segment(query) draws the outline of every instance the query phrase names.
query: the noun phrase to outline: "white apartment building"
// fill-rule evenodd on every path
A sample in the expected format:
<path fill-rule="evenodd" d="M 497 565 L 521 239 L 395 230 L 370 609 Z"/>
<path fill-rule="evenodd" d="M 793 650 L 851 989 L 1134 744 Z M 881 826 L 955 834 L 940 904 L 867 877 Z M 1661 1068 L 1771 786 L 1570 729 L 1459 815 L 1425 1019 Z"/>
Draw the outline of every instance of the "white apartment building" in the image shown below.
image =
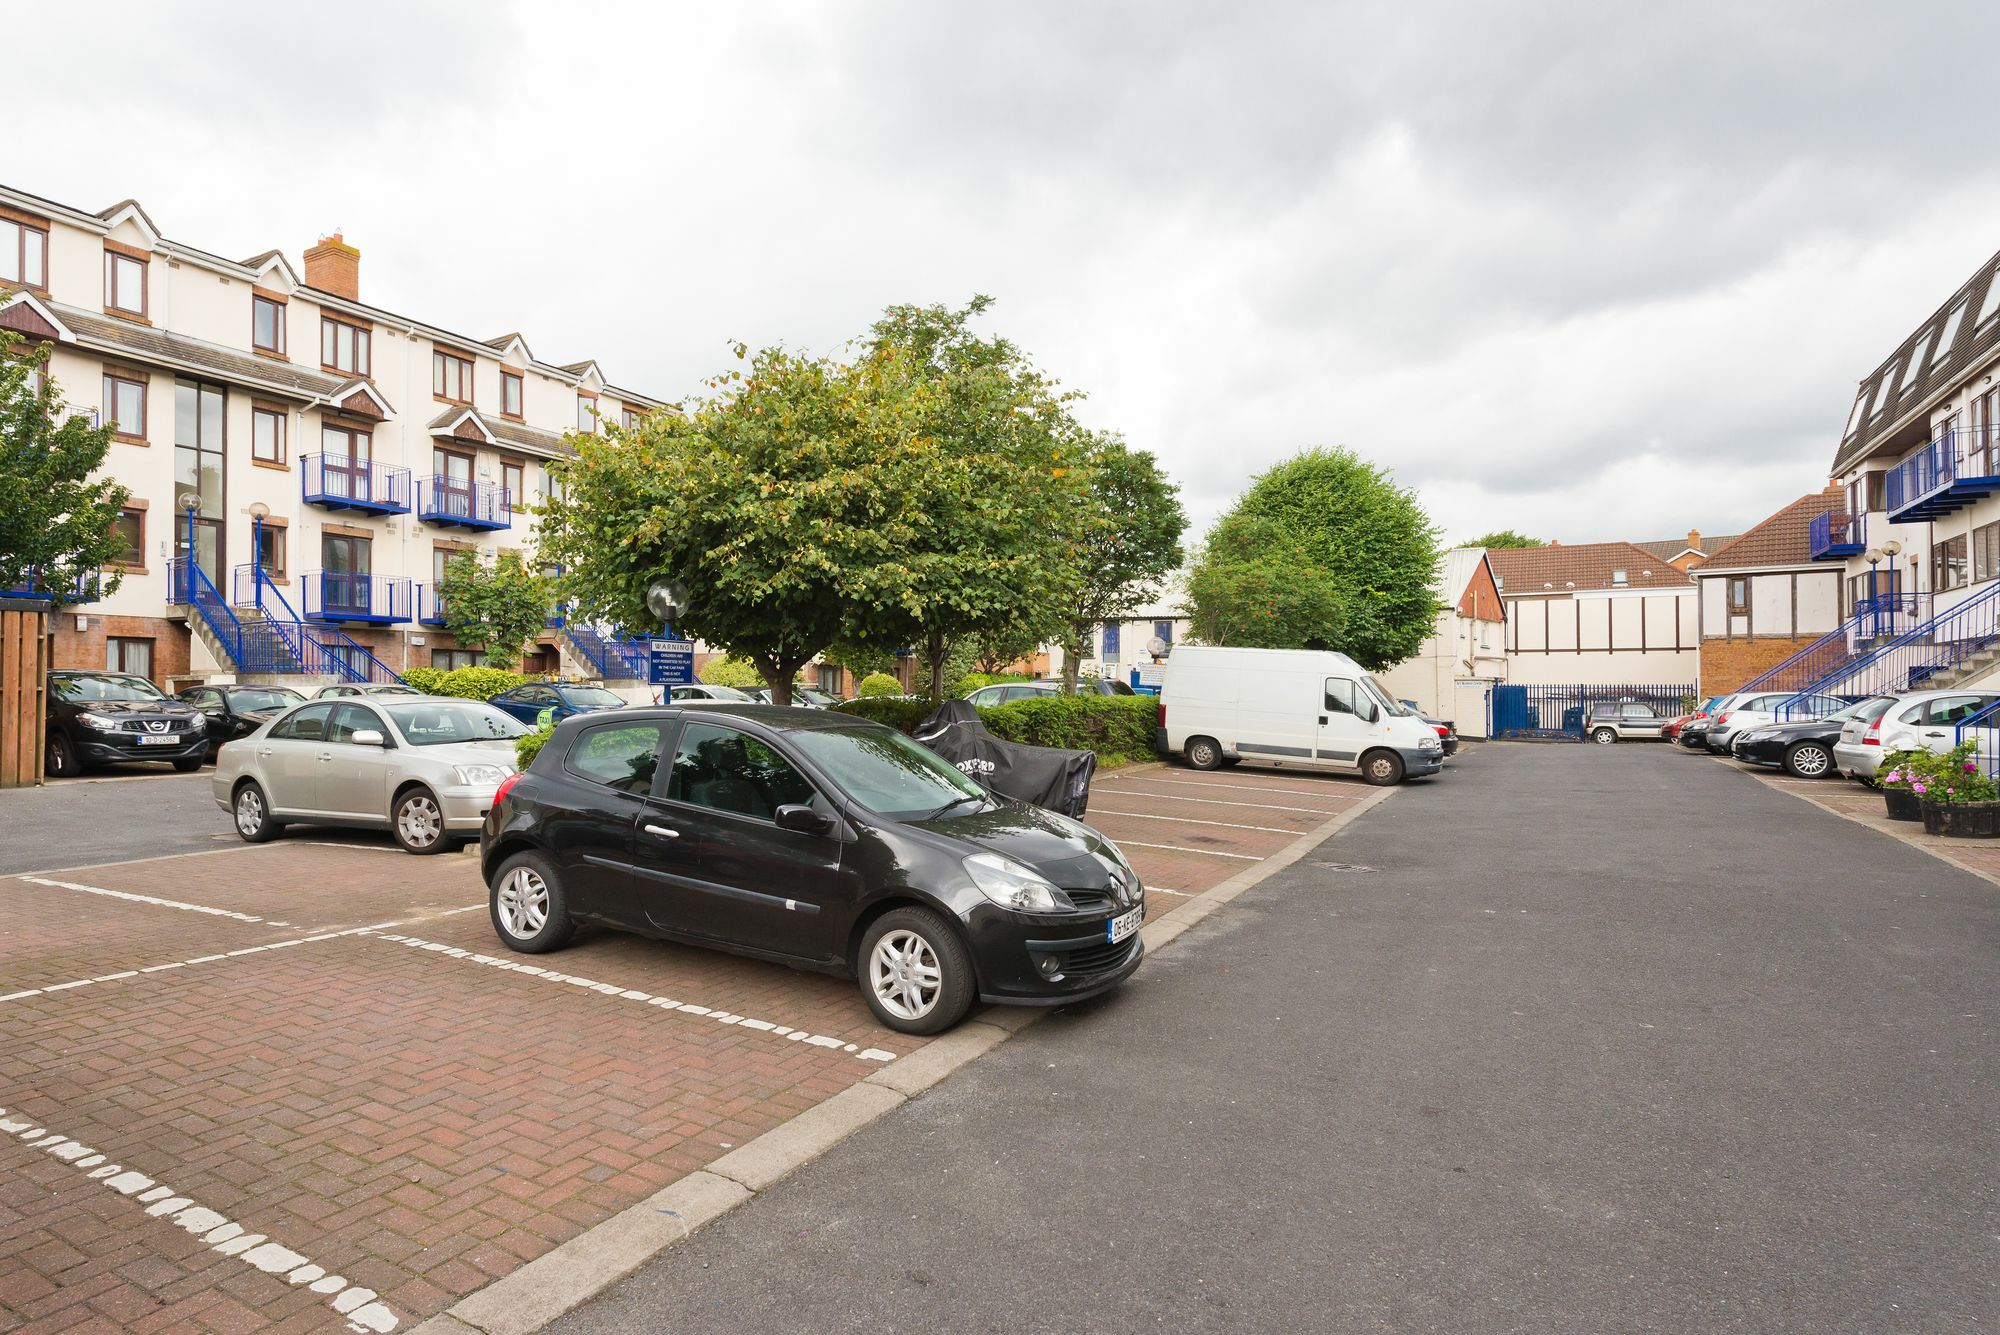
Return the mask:
<path fill-rule="evenodd" d="M 1507 679 L 1510 684 L 1624 685 L 1694 685 L 1697 675 L 1701 631 L 1696 586 L 1687 572 L 1629 541 L 1489 550 L 1486 557 L 1497 580 L 1505 612 Z"/>
<path fill-rule="evenodd" d="M 127 543 L 120 588 L 104 599 L 63 604 L 54 620 L 53 665 L 130 670 L 167 686 L 237 674 L 379 678 L 411 666 L 458 666 L 474 659 L 442 630 L 435 590 L 444 562 L 457 553 L 533 548 L 533 519 L 519 507 L 548 491 L 548 464 L 565 456 L 564 433 L 635 420 L 661 401 L 611 384 L 594 361 L 557 365 L 537 359 L 520 333 L 470 337 L 362 300 L 360 252 L 337 234 L 319 240 L 296 267 L 277 250 L 233 261 L 167 238 L 135 200 L 92 213 L 0 186 L 0 328 L 52 347 L 48 367 L 72 409 L 116 424 L 105 470 L 134 493 L 119 525 Z M 528 669 L 552 671 L 579 645 L 552 628 Z"/>
<path fill-rule="evenodd" d="M 1433 629 L 1416 654 L 1376 675 L 1397 699 L 1412 701 L 1429 717 L 1454 721 L 1461 736 L 1480 738 L 1486 737 L 1493 686 L 1509 678 L 1505 608 L 1489 553 L 1485 548 L 1463 547 L 1444 552 L 1433 588 L 1440 605 Z"/>
<path fill-rule="evenodd" d="M 1856 628 L 1853 655 L 1815 689 L 1846 695 L 1872 690 L 1968 684 L 1991 674 L 2000 627 L 2000 357 L 2000 256 L 1993 257 L 1916 328 L 1858 388 L 1831 471 L 1844 500 L 1813 526 L 1809 553 L 1815 561 L 1838 562 L 1843 575 L 1842 610 Z"/>

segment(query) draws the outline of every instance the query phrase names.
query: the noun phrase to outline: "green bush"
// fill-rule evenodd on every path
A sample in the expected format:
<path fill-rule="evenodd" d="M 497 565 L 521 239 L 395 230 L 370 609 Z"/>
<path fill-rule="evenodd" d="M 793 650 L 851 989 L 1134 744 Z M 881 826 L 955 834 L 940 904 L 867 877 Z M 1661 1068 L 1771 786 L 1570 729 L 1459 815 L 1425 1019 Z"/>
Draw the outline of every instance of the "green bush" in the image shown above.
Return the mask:
<path fill-rule="evenodd" d="M 864 697 L 834 705 L 836 710 L 872 720 L 909 734 L 937 707 L 927 700 L 898 697 Z"/>
<path fill-rule="evenodd" d="M 704 684 L 743 689 L 761 687 L 766 684 L 759 670 L 749 660 L 733 656 L 712 658 L 698 673 L 699 680 Z"/>
<path fill-rule="evenodd" d="M 1015 674 L 987 674 L 974 671 L 963 674 L 951 687 L 949 694 L 951 698 L 963 698 L 973 691 L 989 685 L 1005 683 L 1028 682 L 1033 678 Z"/>
<path fill-rule="evenodd" d="M 506 690 L 524 683 L 528 678 L 516 673 L 489 667 L 474 666 L 455 669 L 441 675 L 429 692 L 436 695 L 484 701 Z"/>
<path fill-rule="evenodd" d="M 902 695 L 904 691 L 902 684 L 894 677 L 884 673 L 874 673 L 864 678 L 858 685 L 858 698 L 865 699 L 877 697 Z"/>
<path fill-rule="evenodd" d="M 517 768 L 526 771 L 555 730 L 555 725 L 552 723 L 531 731 L 516 739 L 516 752 Z"/>
<path fill-rule="evenodd" d="M 1154 740 L 1157 712 L 1157 699 L 1147 696 L 1054 695 L 977 711 L 993 735 L 1025 744 L 1096 752 L 1101 765 L 1110 766 L 1156 759 Z M 837 709 L 911 733 L 937 706 L 924 699 L 862 699 L 838 704 Z"/>
<path fill-rule="evenodd" d="M 408 669 L 401 674 L 403 681 L 412 688 L 427 694 L 437 695 L 442 693 L 439 688 L 444 679 L 449 674 L 444 670 L 431 667 L 418 667 Z"/>

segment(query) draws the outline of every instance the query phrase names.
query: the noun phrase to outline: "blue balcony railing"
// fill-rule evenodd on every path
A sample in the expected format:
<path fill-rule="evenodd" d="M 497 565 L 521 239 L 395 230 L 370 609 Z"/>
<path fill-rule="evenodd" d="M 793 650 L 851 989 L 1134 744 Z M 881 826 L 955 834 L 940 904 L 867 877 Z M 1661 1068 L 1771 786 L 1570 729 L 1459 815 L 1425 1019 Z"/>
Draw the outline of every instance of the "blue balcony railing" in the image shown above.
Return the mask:
<path fill-rule="evenodd" d="M 322 453 L 302 456 L 302 501 L 325 508 L 377 515 L 407 513 L 411 507 L 411 473 L 406 468 Z"/>
<path fill-rule="evenodd" d="M 385 576 L 316 570 L 303 575 L 304 618 L 308 621 L 388 624 L 409 622 L 412 617 L 412 581 Z"/>
<path fill-rule="evenodd" d="M 1873 694 L 1895 694 L 1950 682 L 1945 678 L 1979 655 L 2000 645 L 2000 584 L 1995 584 L 1881 642 L 1812 682 L 1777 708 L 1778 719 L 1813 717 L 1806 709 L 1808 696 L 1832 695 L 1854 700 Z"/>
<path fill-rule="evenodd" d="M 1934 519 L 1970 504 L 2000 489 L 2000 426 L 1968 428 L 1953 421 L 1936 438 L 1899 463 L 1887 476 L 1886 505 L 1891 522 L 1916 522 Z"/>
<path fill-rule="evenodd" d="M 427 626 L 441 627 L 446 624 L 445 603 L 438 593 L 436 584 L 420 582 L 415 585 L 416 622 Z"/>
<path fill-rule="evenodd" d="M 1830 511 L 1812 520 L 1809 529 L 1809 558 L 1816 561 L 1821 560 L 1841 559 L 1860 554 L 1866 549 L 1866 514 L 1852 515 Z"/>
<path fill-rule="evenodd" d="M 96 601 L 100 597 L 101 577 L 95 573 L 81 574 L 60 588 L 47 579 L 40 568 L 30 568 L 0 590 L 0 597 L 45 601 L 54 606 L 68 606 Z"/>
<path fill-rule="evenodd" d="M 479 530 L 497 530 L 511 527 L 512 504 L 508 489 L 493 483 L 455 479 L 441 474 L 418 480 L 418 515 L 425 523 Z"/>

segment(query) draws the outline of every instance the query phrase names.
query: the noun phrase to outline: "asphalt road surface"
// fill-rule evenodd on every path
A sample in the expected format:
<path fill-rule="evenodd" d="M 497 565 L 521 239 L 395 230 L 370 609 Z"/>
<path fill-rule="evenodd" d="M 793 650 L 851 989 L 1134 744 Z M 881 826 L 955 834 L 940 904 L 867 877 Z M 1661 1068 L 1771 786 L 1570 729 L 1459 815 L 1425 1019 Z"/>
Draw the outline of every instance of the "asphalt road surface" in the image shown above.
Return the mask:
<path fill-rule="evenodd" d="M 1118 996 L 1040 1024 L 650 1264 L 552 1329 L 571 1332 L 1313 1330 L 1478 1331 L 1963 1331 L 2000 1321 L 1994 1008 L 2000 989 L 2000 889 L 1714 763 L 1650 746 L 1478 748 L 1440 781 L 1407 790 L 1153 958 Z"/>
<path fill-rule="evenodd" d="M 133 765 L 69 780 L 53 780 L 41 788 L 0 790 L 0 874 L 12 874 L 195 851 L 236 839 L 227 817 L 215 804 L 209 792 L 209 768 L 181 776 L 162 766 Z"/>

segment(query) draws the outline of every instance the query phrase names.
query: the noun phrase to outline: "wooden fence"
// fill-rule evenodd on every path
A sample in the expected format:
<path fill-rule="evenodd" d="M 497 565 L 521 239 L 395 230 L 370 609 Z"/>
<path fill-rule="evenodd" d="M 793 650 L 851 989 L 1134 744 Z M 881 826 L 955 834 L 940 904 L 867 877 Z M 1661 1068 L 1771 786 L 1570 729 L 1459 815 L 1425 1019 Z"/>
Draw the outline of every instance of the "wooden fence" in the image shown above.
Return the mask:
<path fill-rule="evenodd" d="M 0 598 L 0 789 L 36 785 L 43 781 L 45 742 L 48 604 L 44 601 Z"/>

